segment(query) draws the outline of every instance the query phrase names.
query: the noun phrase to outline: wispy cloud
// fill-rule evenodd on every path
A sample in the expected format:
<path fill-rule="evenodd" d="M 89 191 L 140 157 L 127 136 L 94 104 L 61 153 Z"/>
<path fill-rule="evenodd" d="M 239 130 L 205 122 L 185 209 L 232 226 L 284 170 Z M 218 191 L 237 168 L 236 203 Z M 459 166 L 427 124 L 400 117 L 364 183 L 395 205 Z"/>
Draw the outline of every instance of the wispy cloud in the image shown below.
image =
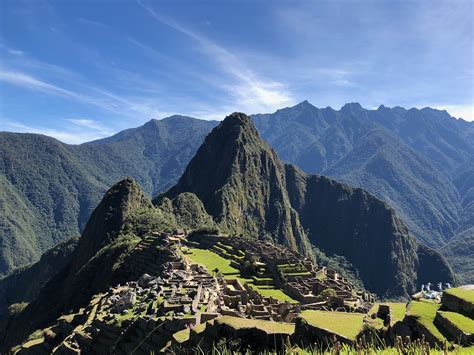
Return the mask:
<path fill-rule="evenodd" d="M 253 70 L 242 63 L 235 55 L 225 48 L 212 41 L 203 35 L 192 30 L 171 19 L 158 14 L 152 7 L 146 4 L 142 0 L 137 0 L 138 4 L 148 12 L 154 19 L 160 23 L 168 26 L 181 33 L 196 42 L 207 56 L 218 63 L 221 70 L 232 76 L 235 82 L 221 84 L 221 88 L 228 92 L 240 109 L 244 108 L 250 112 L 258 112 L 272 110 L 289 104 L 295 101 L 284 83 L 261 77 Z M 228 105 L 232 111 L 237 105 L 231 109 L 232 104 Z"/>
<path fill-rule="evenodd" d="M 74 118 L 70 119 L 66 120 L 70 122 L 77 126 L 86 128 L 97 132 L 104 135 L 111 135 L 112 133 L 109 129 L 105 128 L 101 123 L 95 120 L 90 119 L 78 118 Z"/>
<path fill-rule="evenodd" d="M 63 130 L 33 125 L 26 125 L 20 122 L 4 118 L 0 118 L 1 123 L 0 126 L 0 130 L 5 130 L 22 133 L 35 133 L 53 137 L 65 143 L 72 144 L 77 144 L 102 138 L 111 135 L 107 132 L 105 132 L 95 129 L 79 129 L 71 127 Z M 89 121 L 94 122 L 93 120 L 81 120 L 84 121 Z"/>
<path fill-rule="evenodd" d="M 24 52 L 20 50 L 11 48 L 7 48 L 7 52 L 13 55 L 20 56 L 24 55 Z"/>
<path fill-rule="evenodd" d="M 147 100 L 133 100 L 119 96 L 109 91 L 90 85 L 82 83 L 80 84 L 83 88 L 95 93 L 95 96 L 85 95 L 80 92 L 65 88 L 45 81 L 23 72 L 4 70 L 0 69 L 0 81 L 28 89 L 63 97 L 90 105 L 98 107 L 102 109 L 122 116 L 135 117 L 139 114 L 148 118 L 162 116 L 164 113 L 156 109 L 153 103 Z"/>

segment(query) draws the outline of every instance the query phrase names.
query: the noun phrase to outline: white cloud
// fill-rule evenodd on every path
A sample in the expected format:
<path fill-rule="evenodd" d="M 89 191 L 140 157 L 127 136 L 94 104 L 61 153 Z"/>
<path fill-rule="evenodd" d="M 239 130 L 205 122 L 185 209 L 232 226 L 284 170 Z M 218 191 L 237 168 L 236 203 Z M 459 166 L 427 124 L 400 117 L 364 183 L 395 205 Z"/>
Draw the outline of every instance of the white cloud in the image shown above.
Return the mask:
<path fill-rule="evenodd" d="M 448 105 L 433 105 L 433 108 L 441 110 L 445 110 L 452 116 L 456 118 L 461 118 L 467 121 L 474 121 L 474 104 L 456 105 L 446 104 Z"/>
<path fill-rule="evenodd" d="M 20 56 L 24 55 L 24 52 L 20 50 L 11 48 L 7 48 L 7 52 L 13 55 Z"/>
<path fill-rule="evenodd" d="M 87 130 L 69 129 L 61 130 L 47 127 L 26 125 L 16 121 L 0 118 L 1 124 L 0 129 L 14 132 L 25 133 L 35 133 L 53 137 L 65 143 L 72 144 L 77 144 L 98 139 L 103 138 L 110 134 L 92 129 Z M 88 122 L 93 120 L 84 120 Z"/>
<path fill-rule="evenodd" d="M 237 107 L 241 110 L 245 110 L 252 113 L 273 110 L 295 102 L 291 94 L 283 83 L 261 77 L 251 69 L 244 65 L 235 55 L 225 48 L 215 43 L 204 36 L 185 27 L 173 20 L 160 15 L 149 6 L 145 5 L 141 0 L 137 0 L 138 4 L 143 8 L 157 21 L 168 26 L 181 33 L 198 43 L 200 47 L 208 57 L 217 62 L 222 70 L 234 78 L 234 82 L 230 83 L 221 83 L 220 86 L 230 94 L 234 103 L 229 104 L 228 109 L 233 110 Z"/>
<path fill-rule="evenodd" d="M 85 84 L 73 83 L 94 92 L 97 95 L 91 96 L 87 95 L 58 86 L 39 79 L 23 72 L 4 70 L 0 69 L 0 81 L 28 89 L 63 97 L 98 107 L 105 110 L 112 112 L 121 116 L 137 117 L 137 113 L 148 118 L 160 116 L 164 113 L 156 109 L 155 105 L 151 101 L 141 99 L 135 100 L 125 98 L 100 88 Z"/>
<path fill-rule="evenodd" d="M 112 133 L 110 130 L 106 129 L 103 125 L 98 122 L 94 120 L 81 118 L 75 118 L 73 119 L 67 119 L 67 121 L 71 122 L 77 126 L 87 128 L 91 130 L 95 131 L 103 135 L 111 135 Z"/>

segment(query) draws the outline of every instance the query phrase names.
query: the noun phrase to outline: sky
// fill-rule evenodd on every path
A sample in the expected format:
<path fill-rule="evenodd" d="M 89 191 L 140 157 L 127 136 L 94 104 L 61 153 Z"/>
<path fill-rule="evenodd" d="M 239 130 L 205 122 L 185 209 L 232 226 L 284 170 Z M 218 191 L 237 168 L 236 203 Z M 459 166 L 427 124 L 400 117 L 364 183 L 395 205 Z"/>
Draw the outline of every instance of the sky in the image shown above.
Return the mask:
<path fill-rule="evenodd" d="M 369 1 L 334 0 L 330 1 L 232 1 L 68 0 L 1 0 L 0 5 L 0 131 L 33 132 L 52 136 L 62 141 L 75 144 L 107 136 L 127 128 L 139 126 L 152 118 L 160 119 L 177 113 L 205 119 L 222 119 L 231 112 L 266 113 L 307 100 L 316 106 L 339 108 L 348 102 L 358 102 L 369 110 L 379 106 L 430 107 L 445 109 L 454 117 L 474 121 L 474 29 L 473 0 L 444 1 L 430 0 L 408 1 L 381 0 Z"/>

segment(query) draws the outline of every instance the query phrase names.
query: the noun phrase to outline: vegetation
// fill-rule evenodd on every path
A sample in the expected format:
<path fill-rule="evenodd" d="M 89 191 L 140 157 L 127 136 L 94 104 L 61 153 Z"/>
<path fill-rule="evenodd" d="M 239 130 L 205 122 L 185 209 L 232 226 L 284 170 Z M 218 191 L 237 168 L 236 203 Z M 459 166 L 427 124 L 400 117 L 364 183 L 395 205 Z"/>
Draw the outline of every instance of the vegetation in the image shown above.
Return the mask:
<path fill-rule="evenodd" d="M 190 248 L 191 254 L 186 254 L 186 256 L 193 261 L 206 267 L 209 271 L 213 272 L 217 271 L 223 274 L 224 277 L 231 279 L 235 278 L 243 283 L 247 283 L 251 287 L 264 296 L 272 297 L 281 301 L 287 301 L 293 303 L 297 302 L 281 290 L 274 287 L 270 287 L 263 285 L 257 285 L 253 284 L 253 280 L 242 275 L 239 270 L 231 266 L 230 267 L 231 259 L 226 259 L 215 253 L 209 250 L 194 248 Z M 272 281 L 274 279 L 268 279 Z"/>
<path fill-rule="evenodd" d="M 93 210 L 109 187 L 128 176 L 134 177 L 148 194 L 153 195 L 175 182 L 206 135 L 217 122 L 200 120 L 183 117 L 174 117 L 159 121 L 152 120 L 143 126 L 121 132 L 109 138 L 81 145 L 68 145 L 49 137 L 33 134 L 0 133 L 0 156 L 5 157 L 0 167 L 0 203 L 4 208 L 2 215 L 4 225 L 0 233 L 0 277 L 8 273 L 17 267 L 26 265 L 38 260 L 42 253 L 60 242 L 79 235 Z"/>
<path fill-rule="evenodd" d="M 269 334 L 276 333 L 285 333 L 290 335 L 293 334 L 295 328 L 294 324 L 279 322 L 261 320 L 241 318 L 237 317 L 228 316 L 224 316 L 216 319 L 215 321 L 221 324 L 225 324 L 234 328 L 234 329 L 255 328 L 262 330 Z"/>
<path fill-rule="evenodd" d="M 307 310 L 302 312 L 301 317 L 311 325 L 320 328 L 325 329 L 337 334 L 341 335 L 350 339 L 355 339 L 358 334 L 362 331 L 365 314 L 353 313 L 335 312 L 315 311 Z"/>
<path fill-rule="evenodd" d="M 474 305 L 474 290 L 472 289 L 458 288 L 452 288 L 445 291 L 446 293 L 454 296 L 461 299 Z"/>
<path fill-rule="evenodd" d="M 436 316 L 436 312 L 440 309 L 440 304 L 428 301 L 414 301 L 410 302 L 407 308 L 407 314 L 416 318 L 417 322 L 427 329 L 433 336 L 441 342 L 445 340 L 445 338 L 443 335 L 435 325 L 434 322 Z"/>
<path fill-rule="evenodd" d="M 459 313 L 446 311 L 439 311 L 439 312 L 442 316 L 446 318 L 454 324 L 462 331 L 465 333 L 469 334 L 473 334 L 474 332 L 474 320 L 471 319 Z"/>
<path fill-rule="evenodd" d="M 272 114 L 256 115 L 252 117 L 263 138 L 267 139 L 283 160 L 293 163 L 309 173 L 317 173 L 347 182 L 351 185 L 364 188 L 390 204 L 417 238 L 428 246 L 438 248 L 444 245 L 446 241 L 453 240 L 452 245 L 445 247 L 446 255 L 453 261 L 457 271 L 469 278 L 463 281 L 474 280 L 474 264 L 469 256 L 473 254 L 472 232 L 467 232 L 472 226 L 472 200 L 474 164 L 472 160 L 474 155 L 473 124 L 454 120 L 445 112 L 426 108 L 422 110 L 380 107 L 376 110 L 366 110 L 356 103 L 346 105 L 340 110 L 318 109 L 306 101 L 294 107 L 282 109 Z M 465 244 L 471 252 L 461 249 Z M 452 239 L 457 231 L 459 238 Z"/>

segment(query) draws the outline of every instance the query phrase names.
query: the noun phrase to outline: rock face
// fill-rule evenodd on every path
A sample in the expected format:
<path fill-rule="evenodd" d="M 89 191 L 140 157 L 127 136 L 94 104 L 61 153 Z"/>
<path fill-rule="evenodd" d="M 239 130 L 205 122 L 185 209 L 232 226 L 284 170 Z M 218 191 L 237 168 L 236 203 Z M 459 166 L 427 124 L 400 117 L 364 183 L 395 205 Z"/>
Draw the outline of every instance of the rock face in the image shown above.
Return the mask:
<path fill-rule="evenodd" d="M 281 243 L 288 245 L 303 252 L 307 252 L 309 247 L 307 239 L 296 212 L 291 206 L 285 185 L 285 168 L 272 149 L 260 137 L 249 117 L 239 112 L 229 116 L 207 136 L 176 185 L 166 192 L 164 196 L 172 198 L 183 192 L 192 192 L 201 200 L 208 213 L 225 229 L 231 232 L 261 238 L 269 236 Z"/>
<path fill-rule="evenodd" d="M 309 232 L 309 241 L 327 253 L 345 256 L 358 270 L 366 288 L 381 295 L 392 296 L 407 296 L 416 290 L 418 275 L 428 280 L 430 276 L 452 282 L 454 277 L 445 260 L 437 253 L 427 248 L 420 249 L 419 245 L 409 234 L 404 224 L 388 205 L 364 190 L 351 187 L 328 178 L 317 175 L 308 175 L 291 165 L 284 165 L 267 143 L 262 140 L 249 118 L 242 113 L 234 113 L 228 117 L 208 135 L 177 184 L 163 195 L 172 198 L 183 192 L 192 192 L 201 200 L 207 212 L 222 226 L 229 231 L 255 238 L 260 238 L 266 235 L 293 248 L 306 251 L 310 249 L 304 230 Z"/>

